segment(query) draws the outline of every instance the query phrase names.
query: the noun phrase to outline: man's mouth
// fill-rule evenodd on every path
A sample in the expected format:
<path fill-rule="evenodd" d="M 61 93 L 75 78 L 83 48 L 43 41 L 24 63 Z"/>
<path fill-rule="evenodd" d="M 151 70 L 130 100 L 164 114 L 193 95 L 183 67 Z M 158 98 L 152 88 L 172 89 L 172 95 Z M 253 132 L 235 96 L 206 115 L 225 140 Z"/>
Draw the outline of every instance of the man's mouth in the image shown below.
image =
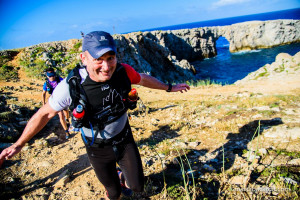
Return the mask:
<path fill-rule="evenodd" d="M 100 72 L 104 75 L 108 75 L 109 73 L 109 71 L 102 71 Z"/>

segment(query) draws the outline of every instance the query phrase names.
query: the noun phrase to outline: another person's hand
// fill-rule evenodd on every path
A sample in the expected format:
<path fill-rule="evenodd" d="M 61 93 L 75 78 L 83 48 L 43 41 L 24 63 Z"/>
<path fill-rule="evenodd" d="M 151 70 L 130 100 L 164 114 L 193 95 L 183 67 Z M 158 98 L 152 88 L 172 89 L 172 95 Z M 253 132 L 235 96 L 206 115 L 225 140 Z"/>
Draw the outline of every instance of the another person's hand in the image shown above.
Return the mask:
<path fill-rule="evenodd" d="M 189 85 L 188 85 L 184 83 L 180 84 L 177 84 L 172 86 L 172 88 L 171 92 L 176 92 L 180 91 L 182 94 L 184 90 L 186 93 L 189 89 L 190 91 L 190 89 Z"/>
<path fill-rule="evenodd" d="M 12 158 L 12 157 L 21 151 L 22 147 L 15 144 L 13 144 L 13 145 L 3 150 L 0 155 L 0 167 L 1 167 L 5 159 L 6 160 Z"/>

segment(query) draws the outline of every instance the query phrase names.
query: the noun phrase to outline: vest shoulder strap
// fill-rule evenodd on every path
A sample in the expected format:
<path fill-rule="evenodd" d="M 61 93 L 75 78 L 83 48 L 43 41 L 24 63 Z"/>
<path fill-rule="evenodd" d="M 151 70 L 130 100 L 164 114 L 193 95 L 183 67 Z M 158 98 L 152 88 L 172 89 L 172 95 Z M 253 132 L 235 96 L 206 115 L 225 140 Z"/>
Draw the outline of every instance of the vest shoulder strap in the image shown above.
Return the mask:
<path fill-rule="evenodd" d="M 56 76 L 56 80 L 57 84 L 61 82 L 59 81 L 61 81 L 59 76 Z"/>
<path fill-rule="evenodd" d="M 51 83 L 50 85 L 48 78 L 45 82 L 47 87 L 52 88 Z"/>
<path fill-rule="evenodd" d="M 53 88 L 49 81 L 48 77 L 45 82 L 47 87 L 52 88 Z M 57 76 L 56 75 L 55 80 L 57 83 L 57 84 L 61 82 L 59 81 L 61 81 L 59 76 Z"/>
<path fill-rule="evenodd" d="M 83 88 L 81 84 L 81 77 L 79 71 L 80 68 L 82 68 L 81 66 L 77 65 L 68 75 L 66 80 L 69 85 L 69 88 L 70 96 L 72 100 L 72 102 L 70 106 L 70 109 L 73 110 L 79 103 L 86 107 L 87 105 L 87 99 Z"/>

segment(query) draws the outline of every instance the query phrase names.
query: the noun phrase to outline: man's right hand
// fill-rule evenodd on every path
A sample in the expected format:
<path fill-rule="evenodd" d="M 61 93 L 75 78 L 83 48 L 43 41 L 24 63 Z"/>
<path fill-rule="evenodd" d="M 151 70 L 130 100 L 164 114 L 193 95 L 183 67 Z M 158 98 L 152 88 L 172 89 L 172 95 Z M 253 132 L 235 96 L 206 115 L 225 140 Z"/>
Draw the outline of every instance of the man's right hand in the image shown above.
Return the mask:
<path fill-rule="evenodd" d="M 6 160 L 7 160 L 11 158 L 15 155 L 21 151 L 22 147 L 15 144 L 13 144 L 13 145 L 3 150 L 0 155 L 0 167 L 1 167 L 5 159 Z"/>

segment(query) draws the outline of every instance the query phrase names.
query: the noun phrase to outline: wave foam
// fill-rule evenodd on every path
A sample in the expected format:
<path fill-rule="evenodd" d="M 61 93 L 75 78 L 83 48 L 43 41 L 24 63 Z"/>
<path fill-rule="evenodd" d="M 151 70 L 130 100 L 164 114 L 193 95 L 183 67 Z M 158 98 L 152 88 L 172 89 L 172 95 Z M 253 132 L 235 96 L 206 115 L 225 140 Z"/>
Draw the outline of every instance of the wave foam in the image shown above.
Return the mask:
<path fill-rule="evenodd" d="M 245 50 L 237 52 L 232 53 L 232 54 L 237 55 L 245 54 L 250 53 L 255 53 L 263 51 L 260 49 L 256 50 Z"/>

